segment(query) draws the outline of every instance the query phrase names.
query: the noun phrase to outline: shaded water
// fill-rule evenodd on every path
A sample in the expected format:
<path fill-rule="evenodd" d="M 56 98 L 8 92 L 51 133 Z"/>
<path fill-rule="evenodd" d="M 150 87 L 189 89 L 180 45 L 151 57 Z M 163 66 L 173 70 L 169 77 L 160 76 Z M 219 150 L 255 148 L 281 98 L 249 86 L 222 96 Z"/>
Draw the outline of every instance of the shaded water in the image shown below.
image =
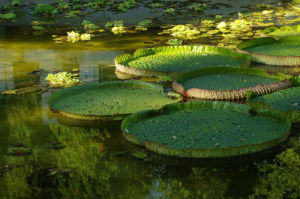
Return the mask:
<path fill-rule="evenodd" d="M 65 43 L 61 44 L 54 43 L 49 37 L 34 37 L 30 34 L 20 34 L 21 29 L 4 29 L 0 39 L 0 91 L 11 89 L 19 89 L 25 93 L 20 95 L 0 95 L 0 198 L 127 198 L 244 198 L 248 197 L 257 181 L 257 171 L 254 162 L 259 162 L 266 159 L 272 159 L 281 149 L 280 147 L 253 155 L 227 159 L 206 160 L 180 159 L 169 158 L 148 152 L 149 158 L 147 162 L 134 158 L 131 154 L 145 149 L 133 145 L 122 139 L 119 122 L 86 124 L 81 122 L 59 118 L 48 110 L 46 99 L 52 91 L 47 87 L 44 79 L 47 73 L 55 71 L 70 71 L 74 68 L 80 68 L 80 79 L 85 82 L 116 80 L 115 72 L 112 66 L 114 57 L 125 52 L 131 52 L 137 48 L 153 45 L 160 45 L 164 38 L 151 33 L 126 35 L 120 37 L 107 35 L 86 43 L 79 42 L 74 44 Z M 14 146 L 22 146 L 32 148 L 32 154 L 25 156 L 18 156 L 8 155 L 8 150 Z M 62 143 L 65 148 L 53 148 L 54 143 Z M 272 66 L 266 69 L 273 71 Z"/>

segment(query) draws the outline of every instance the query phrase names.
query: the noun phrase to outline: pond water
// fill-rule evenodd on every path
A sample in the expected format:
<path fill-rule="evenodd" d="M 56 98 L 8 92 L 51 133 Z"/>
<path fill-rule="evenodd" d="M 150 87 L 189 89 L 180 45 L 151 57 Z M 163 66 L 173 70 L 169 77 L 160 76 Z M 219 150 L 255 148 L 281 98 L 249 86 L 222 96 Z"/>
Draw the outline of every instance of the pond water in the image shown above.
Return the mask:
<path fill-rule="evenodd" d="M 49 89 L 44 79 L 49 72 L 58 71 L 70 71 L 74 68 L 79 68 L 80 78 L 83 82 L 100 82 L 118 79 L 112 66 L 114 57 L 123 53 L 130 53 L 137 48 L 161 45 L 165 38 L 152 32 L 131 35 L 98 37 L 89 42 L 67 43 L 56 43 L 48 36 L 35 36 L 21 28 L 2 28 L 0 39 L 0 91 L 12 89 L 16 89 L 24 94 L 16 95 L 0 95 L 0 198 L 90 198 L 173 198 L 246 198 L 251 195 L 258 180 L 258 172 L 255 163 L 264 160 L 270 160 L 282 150 L 281 146 L 257 154 L 227 159 L 203 160 L 167 158 L 144 150 L 127 142 L 121 135 L 120 122 L 98 123 L 87 124 L 83 122 L 69 120 L 59 117 L 48 110 L 46 99 L 55 89 Z M 29 155 L 8 155 L 11 147 L 25 147 L 30 148 Z M 291 68 L 264 66 L 270 72 L 290 72 Z M 131 155 L 137 152 L 146 152 L 148 156 L 147 161 L 140 160 Z M 297 128 L 293 125 L 292 132 L 298 132 Z"/>

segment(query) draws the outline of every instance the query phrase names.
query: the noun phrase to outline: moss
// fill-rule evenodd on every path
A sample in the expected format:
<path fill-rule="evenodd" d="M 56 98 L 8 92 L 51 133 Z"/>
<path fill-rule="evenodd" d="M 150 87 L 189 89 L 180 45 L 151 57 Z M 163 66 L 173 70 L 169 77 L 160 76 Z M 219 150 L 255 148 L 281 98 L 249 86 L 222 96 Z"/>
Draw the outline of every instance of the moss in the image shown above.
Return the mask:
<path fill-rule="evenodd" d="M 290 126 L 290 122 L 274 112 L 264 111 L 260 111 L 253 117 L 249 112 L 250 106 L 223 102 L 199 102 L 180 103 L 167 105 L 158 110 L 146 111 L 139 112 L 132 115 L 123 120 L 121 127 L 125 138 L 129 141 L 135 144 L 144 145 L 147 149 L 164 155 L 180 157 L 226 157 L 257 152 L 274 146 L 286 139 Z"/>

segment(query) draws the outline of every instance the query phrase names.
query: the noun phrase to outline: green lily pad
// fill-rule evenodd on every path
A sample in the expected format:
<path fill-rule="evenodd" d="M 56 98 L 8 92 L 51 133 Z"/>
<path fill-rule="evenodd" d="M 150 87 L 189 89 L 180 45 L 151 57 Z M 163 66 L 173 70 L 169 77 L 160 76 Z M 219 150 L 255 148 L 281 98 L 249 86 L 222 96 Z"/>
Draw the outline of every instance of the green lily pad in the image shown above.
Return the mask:
<path fill-rule="evenodd" d="M 300 36 L 292 36 L 288 37 L 284 37 L 278 40 L 271 37 L 260 38 L 248 41 L 240 44 L 237 51 L 250 55 L 252 61 L 256 62 L 270 65 L 291 66 L 296 66 L 300 65 Z"/>
<path fill-rule="evenodd" d="M 270 109 L 277 112 L 282 115 L 289 119 L 293 122 L 300 122 L 300 86 L 296 87 L 293 87 L 275 92 L 276 93 L 269 94 L 262 96 L 257 97 L 250 100 L 249 103 L 255 110 L 264 109 Z"/>
<path fill-rule="evenodd" d="M 244 69 L 225 67 L 218 67 L 216 68 L 208 68 L 188 73 L 182 75 L 177 77 L 174 81 L 172 85 L 174 91 L 188 97 L 207 99 L 230 100 L 237 100 L 242 99 L 247 97 L 247 92 L 251 91 L 259 95 L 261 95 L 283 89 L 291 86 L 291 80 L 285 75 L 268 75 L 264 70 L 258 69 Z"/>
<path fill-rule="evenodd" d="M 51 110 L 56 111 L 65 116 L 76 119 L 89 120 L 120 120 L 125 116 L 132 113 L 143 110 L 157 109 L 167 104 L 177 102 L 181 100 L 180 98 L 171 98 L 164 94 L 162 86 L 156 84 L 134 81 L 110 81 L 112 82 L 94 83 L 63 89 L 55 93 L 49 97 L 48 102 Z"/>
<path fill-rule="evenodd" d="M 196 101 L 198 102 L 179 103 L 167 105 L 158 110 L 144 111 L 139 112 L 132 115 L 123 120 L 122 125 L 123 136 L 129 141 L 135 144 L 144 145 L 147 149 L 164 155 L 180 157 L 193 157 L 197 158 L 228 157 L 257 152 L 275 146 L 285 140 L 289 133 L 290 125 L 290 121 L 283 119 L 280 115 L 273 112 L 263 111 L 265 112 L 259 112 L 254 116 L 249 113 L 250 107 L 251 106 L 226 102 Z"/>
<path fill-rule="evenodd" d="M 122 72 L 134 75 L 145 76 L 172 76 L 181 73 L 188 72 L 208 67 L 227 66 L 236 67 L 249 66 L 249 60 L 248 56 L 238 53 L 230 49 L 218 47 L 201 45 L 199 46 L 170 46 L 154 48 L 142 49 L 138 49 L 132 57 L 130 54 L 121 55 L 115 58 L 116 69 Z"/>

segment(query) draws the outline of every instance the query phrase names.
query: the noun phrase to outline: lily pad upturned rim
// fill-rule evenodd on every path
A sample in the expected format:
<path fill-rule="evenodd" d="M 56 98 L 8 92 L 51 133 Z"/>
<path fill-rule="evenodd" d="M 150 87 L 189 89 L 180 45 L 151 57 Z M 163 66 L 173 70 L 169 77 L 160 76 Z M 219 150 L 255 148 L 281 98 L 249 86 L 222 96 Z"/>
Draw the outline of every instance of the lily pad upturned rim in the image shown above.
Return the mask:
<path fill-rule="evenodd" d="M 256 53 L 247 51 L 247 48 L 268 44 L 280 43 L 282 41 L 290 41 L 295 40 L 299 41 L 299 36 L 290 36 L 288 37 L 283 37 L 280 39 L 276 39 L 272 37 L 267 37 L 259 38 L 248 41 L 242 43 L 237 46 L 236 51 L 240 53 L 243 53 L 250 56 L 252 61 L 259 63 L 270 65 L 285 66 L 299 66 L 300 64 L 300 55 L 298 56 L 285 56 L 269 55 L 260 53 Z"/>
<path fill-rule="evenodd" d="M 169 104 L 164 106 L 160 109 L 156 110 L 145 111 L 141 111 L 133 114 L 127 117 L 122 121 L 121 128 L 124 138 L 131 143 L 144 146 L 148 150 L 158 153 L 162 155 L 185 158 L 222 158 L 243 155 L 258 152 L 266 149 L 271 148 L 281 143 L 287 138 L 289 134 L 289 130 L 291 126 L 291 122 L 283 117 L 279 113 L 268 110 L 264 110 L 256 113 L 259 116 L 264 116 L 273 118 L 287 125 L 288 131 L 283 133 L 281 137 L 274 139 L 261 143 L 245 145 L 234 146 L 225 148 L 216 148 L 194 149 L 192 148 L 176 149 L 166 146 L 162 144 L 150 141 L 146 141 L 142 144 L 140 141 L 135 135 L 129 132 L 127 128 L 132 124 L 143 120 L 149 118 L 154 117 L 160 114 L 171 113 L 178 110 L 201 109 L 214 109 L 219 110 L 224 109 L 242 113 L 249 114 L 250 106 L 228 102 L 216 101 L 195 101 L 197 102 L 192 102 Z"/>
<path fill-rule="evenodd" d="M 92 89 L 102 87 L 115 87 L 136 88 L 147 89 L 164 94 L 166 98 L 167 96 L 168 95 L 164 93 L 164 90 L 162 86 L 158 84 L 151 83 L 139 81 L 130 80 L 126 80 L 124 81 L 109 81 L 100 83 L 96 82 L 84 84 L 82 85 L 65 88 L 56 92 L 50 96 L 49 96 L 47 100 L 50 110 L 58 113 L 65 117 L 72 118 L 70 119 L 87 120 L 99 120 L 104 121 L 121 120 L 125 117 L 129 115 L 130 114 L 122 114 L 100 115 L 86 115 L 67 112 L 56 109 L 53 107 L 57 100 L 58 100 L 66 95 L 66 93 L 69 95 L 82 93 L 82 89 Z M 181 100 L 181 98 L 177 98 L 179 99 L 174 99 L 174 102 L 177 102 Z"/>
<path fill-rule="evenodd" d="M 267 93 L 271 93 L 282 89 L 290 87 L 292 84 L 290 79 L 288 78 L 289 76 L 281 74 L 273 75 L 268 75 L 264 70 L 257 68 L 244 68 L 238 69 L 240 68 L 222 67 L 218 67 L 214 68 L 207 68 L 183 74 L 176 77 L 172 84 L 172 87 L 174 91 L 184 96 L 188 97 L 204 99 L 213 100 L 236 100 L 248 98 L 247 93 L 249 91 L 253 92 L 258 95 L 262 95 Z M 245 88 L 230 90 L 212 90 L 197 88 L 192 88 L 185 90 L 181 82 L 187 79 L 191 79 L 197 77 L 209 75 L 212 74 L 243 74 L 256 75 L 270 78 L 279 80 L 278 81 L 270 84 L 259 84 L 255 86 Z"/>
<path fill-rule="evenodd" d="M 249 56 L 242 53 L 240 53 L 228 48 L 220 47 L 209 45 L 195 45 L 191 46 L 167 46 L 152 48 L 144 48 L 136 50 L 133 55 L 129 54 L 123 54 L 116 57 L 114 61 L 115 62 L 116 70 L 120 71 L 120 72 L 138 76 L 156 77 L 161 76 L 168 76 L 173 77 L 177 75 L 183 73 L 171 71 L 167 72 L 163 72 L 154 70 L 145 70 L 147 69 L 133 67 L 126 65 L 127 61 L 142 57 L 155 54 L 155 53 L 162 52 L 175 51 L 176 49 L 183 50 L 187 50 L 197 52 L 201 50 L 208 54 L 221 54 L 231 56 L 232 58 L 236 58 L 241 60 L 240 67 L 248 67 L 251 61 Z M 213 65 L 207 67 L 218 67 Z"/>
<path fill-rule="evenodd" d="M 253 98 L 251 98 L 248 100 L 248 104 L 252 107 L 252 109 L 256 111 L 259 110 L 270 110 L 279 114 L 290 120 L 291 122 L 296 123 L 300 123 L 300 110 L 294 110 L 286 111 L 280 110 L 266 103 L 265 100 L 257 100 L 256 101 L 257 97 Z M 294 87 L 288 88 L 286 89 L 291 89 L 297 87 L 300 89 L 300 85 Z M 272 93 L 269 95 L 273 95 L 277 93 L 275 92 L 276 93 Z"/>

